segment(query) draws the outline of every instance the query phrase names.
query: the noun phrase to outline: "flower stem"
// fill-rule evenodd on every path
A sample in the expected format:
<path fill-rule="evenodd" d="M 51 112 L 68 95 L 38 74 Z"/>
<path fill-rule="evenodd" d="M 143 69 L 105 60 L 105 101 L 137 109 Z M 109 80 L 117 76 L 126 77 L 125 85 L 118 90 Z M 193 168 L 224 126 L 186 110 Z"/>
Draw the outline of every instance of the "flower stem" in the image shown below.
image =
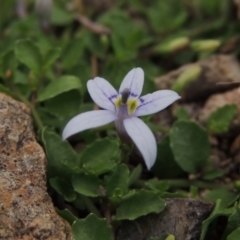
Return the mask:
<path fill-rule="evenodd" d="M 195 186 L 201 189 L 209 189 L 224 188 L 228 190 L 230 190 L 234 189 L 236 184 L 234 182 L 226 184 L 220 183 L 213 183 L 205 181 L 196 180 L 178 179 L 168 179 L 164 180 L 159 180 L 158 182 L 160 183 L 167 182 L 169 183 L 169 187 L 170 189 L 183 188 L 188 188 L 192 186 Z M 137 180 L 132 184 L 136 187 L 141 187 L 141 188 L 145 186 L 145 181 L 141 180 Z"/>
<path fill-rule="evenodd" d="M 80 196 L 88 210 L 89 210 L 89 212 L 93 213 L 100 218 L 102 217 L 101 213 L 100 212 L 93 203 L 90 198 L 86 197 L 87 196 L 80 195 Z"/>
<path fill-rule="evenodd" d="M 31 112 L 36 124 L 39 129 L 42 129 L 44 126 L 40 117 L 37 111 L 33 105 L 23 96 L 22 95 L 19 91 L 15 91 L 18 98 L 30 108 Z"/>

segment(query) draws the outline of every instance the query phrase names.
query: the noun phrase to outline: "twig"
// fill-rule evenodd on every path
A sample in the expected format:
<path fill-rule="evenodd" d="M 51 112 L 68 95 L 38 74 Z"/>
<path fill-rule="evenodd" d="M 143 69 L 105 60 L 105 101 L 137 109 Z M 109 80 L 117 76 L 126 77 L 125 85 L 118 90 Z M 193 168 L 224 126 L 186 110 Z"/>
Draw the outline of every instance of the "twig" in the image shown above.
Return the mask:
<path fill-rule="evenodd" d="M 93 32 L 97 34 L 104 34 L 108 35 L 112 32 L 111 31 L 110 29 L 99 24 L 91 21 L 90 19 L 85 16 L 81 14 L 79 14 L 76 16 L 76 20 L 78 20 L 84 27 Z"/>

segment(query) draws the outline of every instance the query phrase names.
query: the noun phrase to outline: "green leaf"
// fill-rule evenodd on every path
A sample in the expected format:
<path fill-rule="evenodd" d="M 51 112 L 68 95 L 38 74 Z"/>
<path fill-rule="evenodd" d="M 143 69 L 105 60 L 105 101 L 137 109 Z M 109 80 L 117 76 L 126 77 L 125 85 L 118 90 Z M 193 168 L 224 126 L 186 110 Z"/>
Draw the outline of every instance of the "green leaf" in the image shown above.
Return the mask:
<path fill-rule="evenodd" d="M 68 39 L 67 44 L 63 49 L 62 51 L 61 60 L 64 69 L 69 69 L 75 66 L 77 66 L 78 69 L 80 69 L 80 73 L 81 72 L 86 70 L 82 68 L 84 67 L 80 67 L 80 61 L 83 57 L 83 54 L 85 49 L 85 45 L 84 40 L 83 42 L 81 38 L 76 38 L 72 39 Z M 79 76 L 83 79 L 84 79 L 81 75 L 77 75 L 75 76 Z"/>
<path fill-rule="evenodd" d="M 65 124 L 71 118 L 76 115 L 80 113 L 80 109 L 82 98 L 82 96 L 79 91 L 74 90 L 70 90 L 72 91 L 65 92 L 56 96 L 45 101 L 44 102 L 45 110 L 49 112 L 49 114 L 54 115 L 57 117 L 59 122 L 61 121 Z"/>
<path fill-rule="evenodd" d="M 74 222 L 72 226 L 72 231 L 74 236 L 74 240 L 112 240 L 112 238 L 111 227 L 109 227 L 105 219 L 101 219 L 94 215 L 95 214 L 90 214 L 84 219 L 79 219 Z"/>
<path fill-rule="evenodd" d="M 197 124 L 193 122 L 189 121 L 184 121 L 180 120 L 175 123 L 170 131 L 170 145 L 174 156 L 176 161 L 181 168 L 185 171 L 190 173 L 194 173 L 206 162 L 209 157 L 210 151 L 210 145 L 206 131 Z"/>
<path fill-rule="evenodd" d="M 59 177 L 65 179 L 70 179 L 73 172 L 73 170 L 66 166 L 71 166 L 77 168 L 77 167 L 79 163 L 77 154 L 75 152 L 68 142 L 61 139 L 61 137 L 54 132 L 46 128 L 43 128 L 41 132 L 41 139 L 43 143 L 46 153 L 48 162 L 47 167 L 47 173 L 50 178 Z"/>
<path fill-rule="evenodd" d="M 6 78 L 7 71 L 11 71 L 11 73 L 12 75 L 15 71 L 17 64 L 16 57 L 15 59 L 15 54 L 13 50 L 11 50 L 4 53 L 0 56 L 0 76 L 3 76 L 1 77 Z"/>
<path fill-rule="evenodd" d="M 223 169 L 211 169 L 208 171 L 206 171 L 202 177 L 204 180 L 211 180 L 224 176 L 225 172 Z"/>
<path fill-rule="evenodd" d="M 77 220 L 77 216 L 76 218 L 72 213 L 73 212 L 71 212 L 67 209 L 61 210 L 57 209 L 58 214 L 64 219 L 71 224 L 76 220 Z"/>
<path fill-rule="evenodd" d="M 202 68 L 198 65 L 193 65 L 189 67 L 185 70 L 185 71 L 181 73 L 173 84 L 172 86 L 172 90 L 176 91 L 176 92 L 180 93 L 191 83 L 197 79 L 200 75 L 202 71 Z"/>
<path fill-rule="evenodd" d="M 139 179 L 142 173 L 142 165 L 140 164 L 135 168 L 134 169 L 131 173 L 130 177 L 129 178 L 128 185 L 131 186 L 135 181 Z"/>
<path fill-rule="evenodd" d="M 240 232 L 240 228 L 238 228 L 232 232 L 227 238 L 227 240 L 239 240 Z"/>
<path fill-rule="evenodd" d="M 215 200 L 219 199 L 223 200 L 221 202 L 222 207 L 227 207 L 234 203 L 236 201 L 237 201 L 240 195 L 240 193 L 238 192 L 231 192 L 223 188 L 219 188 L 221 189 L 215 189 L 211 191 L 204 196 L 204 199 L 211 201 L 217 201 Z"/>
<path fill-rule="evenodd" d="M 230 226 L 235 229 L 236 228 L 240 228 L 240 209 L 237 202 L 236 203 L 234 207 L 235 207 L 235 208 L 233 212 L 230 216 L 228 220 L 228 222 L 229 226 Z"/>
<path fill-rule="evenodd" d="M 184 107 L 181 107 L 177 109 L 176 110 L 174 113 L 174 114 L 177 118 L 179 120 L 190 120 L 190 117 L 188 113 Z"/>
<path fill-rule="evenodd" d="M 52 178 L 48 181 L 50 181 L 50 185 L 61 195 L 63 196 L 66 201 L 71 202 L 75 200 L 76 198 L 76 194 L 73 189 L 70 183 L 66 181 L 65 180 L 58 177 L 54 177 L 56 178 Z"/>
<path fill-rule="evenodd" d="M 224 209 L 224 205 L 222 205 L 222 200 L 220 199 L 219 198 L 216 202 L 215 207 L 211 214 L 207 219 L 202 222 L 202 230 L 200 240 L 204 240 L 209 226 L 215 219 L 221 216 L 224 216 L 229 217 L 232 213 L 234 209 L 235 208 L 230 208 Z"/>
<path fill-rule="evenodd" d="M 229 104 L 217 109 L 217 110 L 212 113 L 208 119 L 207 124 L 208 128 L 212 133 L 219 134 L 227 132 L 228 130 L 229 125 L 231 121 L 236 115 L 238 111 L 237 106 L 234 104 Z"/>
<path fill-rule="evenodd" d="M 119 220 L 127 219 L 129 220 L 133 220 L 141 216 L 148 215 L 146 214 L 153 213 L 158 213 L 162 211 L 165 207 L 165 201 L 158 196 L 160 195 L 153 192 L 144 190 L 140 190 L 134 194 L 124 199 L 123 200 L 120 204 L 116 211 L 116 219 Z"/>
<path fill-rule="evenodd" d="M 44 70 L 48 69 L 60 56 L 61 52 L 60 48 L 54 48 L 50 49 L 44 56 L 43 59 L 43 66 Z"/>
<path fill-rule="evenodd" d="M 52 82 L 46 87 L 42 93 L 40 93 L 37 99 L 37 101 L 41 102 L 42 101 L 48 100 L 57 96 L 65 92 L 67 92 L 71 90 L 76 90 L 81 91 L 82 86 L 81 83 L 81 82 L 77 77 L 73 76 L 67 76 L 67 75 L 59 78 L 59 79 Z"/>
<path fill-rule="evenodd" d="M 101 189 L 102 183 L 100 179 L 94 175 L 81 172 L 82 173 L 75 174 L 72 178 L 72 184 L 75 191 L 86 196 L 92 197 L 96 197 L 102 195 L 101 193 Z"/>
<path fill-rule="evenodd" d="M 160 178 L 174 178 L 180 176 L 183 172 L 183 171 L 179 166 L 175 160 L 173 153 L 170 147 L 170 141 L 169 136 L 166 136 L 162 141 L 161 143 L 157 145 L 157 152 L 158 152 L 156 161 L 152 169 L 152 170 L 154 173 L 154 175 Z"/>
<path fill-rule="evenodd" d="M 42 56 L 40 52 L 40 50 L 31 40 L 25 39 L 27 40 L 19 40 L 15 45 L 15 53 L 18 60 L 23 63 L 31 70 L 37 75 L 39 75 L 41 74 L 42 64 Z"/>
<path fill-rule="evenodd" d="M 51 23 L 55 25 L 67 25 L 71 23 L 74 19 L 74 13 L 68 11 L 60 6 L 59 5 L 61 4 L 56 4 L 59 2 L 57 2 L 53 4 L 53 7 L 51 17 Z"/>
<path fill-rule="evenodd" d="M 144 184 L 147 186 L 152 190 L 156 192 L 162 193 L 168 190 L 170 187 L 169 181 L 165 180 L 166 181 L 159 181 L 155 179 L 151 179 L 149 180 Z"/>
<path fill-rule="evenodd" d="M 153 29 L 157 32 L 164 33 L 172 31 L 181 27 L 187 19 L 188 18 L 188 14 L 186 8 L 184 8 L 184 4 L 180 1 L 170 0 L 163 0 L 159 1 L 155 1 L 146 9 L 146 13 L 150 23 Z"/>
<path fill-rule="evenodd" d="M 83 152 L 80 159 L 81 163 L 83 166 L 83 168 L 92 173 L 98 175 L 105 173 L 113 169 L 120 161 L 121 154 L 120 152 L 119 143 L 116 141 L 110 140 L 109 138 L 106 138 L 102 139 L 98 139 L 91 144 L 86 147 Z"/>
<path fill-rule="evenodd" d="M 110 197 L 120 197 L 126 194 L 128 190 L 129 172 L 127 165 L 123 164 L 119 164 L 114 170 L 112 174 L 107 180 L 106 187 L 107 195 Z"/>

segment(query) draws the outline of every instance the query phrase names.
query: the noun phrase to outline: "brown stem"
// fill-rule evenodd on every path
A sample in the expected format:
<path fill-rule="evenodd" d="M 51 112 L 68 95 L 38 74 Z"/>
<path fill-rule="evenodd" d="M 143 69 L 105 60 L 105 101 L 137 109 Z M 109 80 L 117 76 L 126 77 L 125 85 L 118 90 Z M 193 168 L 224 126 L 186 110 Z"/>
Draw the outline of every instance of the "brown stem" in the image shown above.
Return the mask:
<path fill-rule="evenodd" d="M 80 22 L 84 27 L 93 32 L 97 34 L 101 34 L 100 35 L 104 34 L 108 35 L 112 32 L 111 31 L 109 28 L 102 26 L 102 25 L 92 21 L 88 18 L 85 16 L 81 14 L 79 14 L 76 16 L 76 20 Z"/>

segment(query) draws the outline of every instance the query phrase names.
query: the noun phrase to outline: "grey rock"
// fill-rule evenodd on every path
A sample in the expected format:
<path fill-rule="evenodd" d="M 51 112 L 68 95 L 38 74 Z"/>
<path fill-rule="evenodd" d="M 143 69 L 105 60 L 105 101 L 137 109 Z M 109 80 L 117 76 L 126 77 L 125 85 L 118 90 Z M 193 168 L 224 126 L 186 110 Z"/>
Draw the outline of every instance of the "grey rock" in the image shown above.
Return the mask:
<path fill-rule="evenodd" d="M 213 208 L 214 204 L 210 202 L 192 199 L 172 198 L 174 199 L 166 199 L 167 204 L 165 209 L 161 213 L 157 214 L 150 214 L 146 216 L 141 217 L 134 221 L 124 221 L 117 231 L 116 240 L 148 240 L 152 237 L 158 238 L 162 236 L 167 233 L 175 236 L 176 240 L 199 240 L 201 231 L 201 225 L 203 220 L 207 218 L 210 214 Z"/>

